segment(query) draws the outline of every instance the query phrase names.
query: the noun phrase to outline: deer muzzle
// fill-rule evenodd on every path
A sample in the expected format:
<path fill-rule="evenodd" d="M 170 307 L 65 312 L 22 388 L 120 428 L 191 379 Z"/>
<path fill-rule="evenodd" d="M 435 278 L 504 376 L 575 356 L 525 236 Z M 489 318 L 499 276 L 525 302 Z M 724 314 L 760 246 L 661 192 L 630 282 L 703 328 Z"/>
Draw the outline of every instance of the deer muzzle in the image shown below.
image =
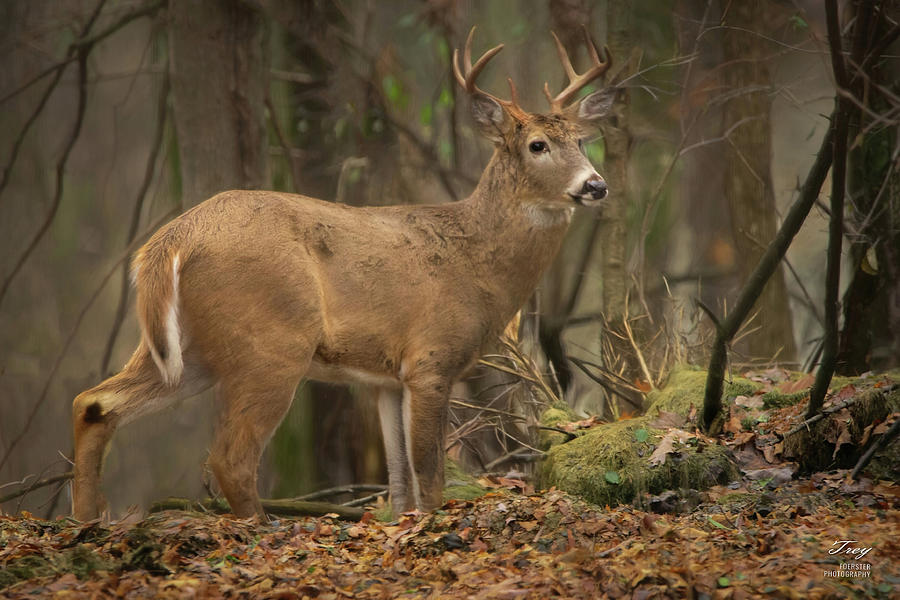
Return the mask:
<path fill-rule="evenodd" d="M 605 181 L 598 175 L 594 174 L 584 181 L 581 188 L 577 194 L 572 194 L 575 201 L 584 206 L 594 206 L 601 200 L 605 198 L 608 192 L 608 187 Z"/>

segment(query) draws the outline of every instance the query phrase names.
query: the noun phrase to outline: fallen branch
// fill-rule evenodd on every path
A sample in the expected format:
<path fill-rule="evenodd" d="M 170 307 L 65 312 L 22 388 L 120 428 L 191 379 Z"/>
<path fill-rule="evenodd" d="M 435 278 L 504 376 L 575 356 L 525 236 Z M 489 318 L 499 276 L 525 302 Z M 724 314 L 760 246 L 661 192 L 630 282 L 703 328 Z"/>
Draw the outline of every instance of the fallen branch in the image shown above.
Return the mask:
<path fill-rule="evenodd" d="M 888 394 L 899 388 L 900 384 L 893 384 L 890 386 L 873 390 L 867 393 L 860 394 L 852 397 L 818 413 L 808 418 L 785 433 L 783 437 L 786 438 L 804 429 L 808 430 L 810 425 L 863 399 L 870 398 L 874 395 L 879 395 Z"/>
<path fill-rule="evenodd" d="M 320 490 L 307 494 L 295 497 L 294 500 L 308 501 L 309 500 L 315 500 L 347 493 L 352 494 L 360 492 L 373 492 L 384 491 L 386 486 L 382 484 L 349 484 L 347 485 L 337 486 Z"/>
<path fill-rule="evenodd" d="M 26 495 L 34 490 L 61 482 L 67 481 L 73 477 L 73 473 L 71 471 L 63 474 L 50 477 L 36 481 L 20 490 L 0 497 L 0 504 Z"/>
<path fill-rule="evenodd" d="M 360 507 L 365 506 L 377 500 L 381 496 L 386 496 L 388 493 L 387 487 L 381 490 L 381 491 L 364 497 L 358 498 L 342 504 L 343 506 L 352 507 Z"/>
<path fill-rule="evenodd" d="M 323 516 L 327 514 L 336 514 L 343 520 L 357 521 L 361 519 L 365 511 L 360 508 L 322 502 L 304 501 L 293 499 L 262 499 L 262 506 L 266 513 L 278 516 Z M 231 509 L 225 499 L 206 499 L 202 501 L 194 501 L 184 498 L 178 498 L 174 497 L 152 503 L 149 513 L 161 512 L 166 510 L 205 511 L 221 514 L 230 513 Z"/>

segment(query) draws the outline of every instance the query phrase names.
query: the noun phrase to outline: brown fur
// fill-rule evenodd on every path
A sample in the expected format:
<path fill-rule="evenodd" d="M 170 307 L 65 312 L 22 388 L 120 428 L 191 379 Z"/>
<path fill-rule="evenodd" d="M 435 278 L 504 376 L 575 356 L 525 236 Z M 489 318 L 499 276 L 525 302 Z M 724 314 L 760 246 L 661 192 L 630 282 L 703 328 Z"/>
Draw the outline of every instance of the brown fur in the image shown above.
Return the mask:
<path fill-rule="evenodd" d="M 527 115 L 525 119 L 498 112 L 493 125 L 498 147 L 471 197 L 455 203 L 429 206 L 350 207 L 296 195 L 259 191 L 230 191 L 215 196 L 162 227 L 138 253 L 136 282 L 142 342 L 122 372 L 76 397 L 74 404 L 75 466 L 74 515 L 80 519 L 95 518 L 104 507 L 99 488 L 103 455 L 116 426 L 217 383 L 223 403 L 223 422 L 211 452 L 210 464 L 235 515 L 263 514 L 256 487 L 258 458 L 288 408 L 295 388 L 303 377 L 332 381 L 362 381 L 380 386 L 379 406 L 388 457 L 392 503 L 395 509 L 429 509 L 441 504 L 445 432 L 450 389 L 529 297 L 561 244 L 575 204 L 570 192 L 584 178 L 599 179 L 577 146 L 582 124 L 572 117 Z M 154 348 L 164 364 L 177 350 L 184 359 L 183 371 L 177 379 L 165 380 L 150 354 Z M 173 348 L 167 309 L 177 297 L 177 334 Z M 545 140 L 551 149 L 542 156 L 528 150 L 533 139 Z M 173 257 L 178 256 L 179 288 L 173 287 Z"/>

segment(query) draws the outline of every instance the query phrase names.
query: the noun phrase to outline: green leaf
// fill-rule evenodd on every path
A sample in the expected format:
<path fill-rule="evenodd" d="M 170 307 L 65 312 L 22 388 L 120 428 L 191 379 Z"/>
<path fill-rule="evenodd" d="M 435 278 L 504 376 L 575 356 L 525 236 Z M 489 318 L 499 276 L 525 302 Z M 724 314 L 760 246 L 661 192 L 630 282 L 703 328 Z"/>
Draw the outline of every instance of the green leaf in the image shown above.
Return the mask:
<path fill-rule="evenodd" d="M 597 139 L 585 144 L 585 152 L 590 162 L 595 165 L 600 165 L 604 162 L 605 156 L 605 145 L 601 139 Z"/>
<path fill-rule="evenodd" d="M 450 60 L 450 49 L 445 38 L 440 37 L 436 39 L 436 43 L 438 54 L 441 60 L 442 64 L 449 64 Z"/>
<path fill-rule="evenodd" d="M 607 471 L 605 474 L 605 479 L 608 483 L 615 484 L 619 484 L 621 480 L 619 474 L 615 471 Z"/>
<path fill-rule="evenodd" d="M 708 521 L 713 525 L 718 528 L 724 530 L 728 530 L 728 527 L 725 526 L 718 522 L 710 516 L 711 517 L 707 517 Z"/>
<path fill-rule="evenodd" d="M 647 441 L 649 437 L 649 433 L 647 429 L 642 428 L 635 431 L 634 435 L 635 439 L 638 443 L 643 443 Z"/>
<path fill-rule="evenodd" d="M 399 103 L 402 97 L 402 90 L 399 82 L 392 74 L 387 74 L 383 79 L 383 88 L 386 95 L 390 102 L 397 104 Z"/>
<path fill-rule="evenodd" d="M 425 126 L 430 126 L 432 122 L 433 116 L 433 110 L 431 105 L 426 105 L 421 108 L 420 113 L 420 122 Z"/>
<path fill-rule="evenodd" d="M 717 581 L 719 587 L 722 588 L 729 587 L 730 585 L 730 581 L 728 577 L 719 577 Z"/>
<path fill-rule="evenodd" d="M 797 30 L 807 30 L 809 27 L 808 23 L 801 17 L 798 15 L 794 15 L 789 18 L 789 21 L 793 27 Z"/>
<path fill-rule="evenodd" d="M 452 107 L 453 103 L 453 97 L 451 92 L 448 87 L 443 87 L 440 95 L 438 99 L 438 106 L 443 108 L 447 108 Z"/>

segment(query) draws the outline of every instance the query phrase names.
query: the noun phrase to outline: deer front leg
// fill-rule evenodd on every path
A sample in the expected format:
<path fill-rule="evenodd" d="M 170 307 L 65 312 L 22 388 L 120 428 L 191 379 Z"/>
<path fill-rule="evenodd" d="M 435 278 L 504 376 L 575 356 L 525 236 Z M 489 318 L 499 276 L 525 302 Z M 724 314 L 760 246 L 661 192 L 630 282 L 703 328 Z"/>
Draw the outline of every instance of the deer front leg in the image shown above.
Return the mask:
<path fill-rule="evenodd" d="M 406 446 L 408 450 L 412 483 L 413 501 L 418 510 L 427 511 L 436 508 L 442 504 L 444 481 L 445 438 L 450 385 L 451 381 L 436 377 L 420 377 L 405 384 L 403 399 L 403 417 Z"/>
<path fill-rule="evenodd" d="M 378 408 L 389 478 L 390 504 L 395 515 L 415 508 L 411 491 L 411 483 L 410 464 L 406 444 L 403 422 L 402 397 L 399 392 L 391 389 L 381 388 L 378 395 Z"/>

